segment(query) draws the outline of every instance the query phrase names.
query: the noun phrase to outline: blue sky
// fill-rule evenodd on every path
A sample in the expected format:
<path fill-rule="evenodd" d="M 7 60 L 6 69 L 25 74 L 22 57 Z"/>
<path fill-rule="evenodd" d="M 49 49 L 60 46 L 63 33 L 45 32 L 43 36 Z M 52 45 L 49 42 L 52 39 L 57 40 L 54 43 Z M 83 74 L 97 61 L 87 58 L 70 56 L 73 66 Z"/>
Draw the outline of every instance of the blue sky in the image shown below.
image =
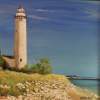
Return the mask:
<path fill-rule="evenodd" d="M 28 18 L 27 21 L 27 28 L 28 34 L 27 32 L 28 38 L 28 63 L 35 63 L 37 59 L 45 57 L 49 58 L 53 67 L 55 73 L 68 74 L 76 74 L 85 76 L 96 76 L 98 67 L 97 62 L 97 44 L 98 40 L 97 36 L 98 32 L 98 20 L 100 20 L 100 16 L 99 9 L 98 10 L 100 3 L 99 1 L 75 0 L 0 0 L 0 47 L 2 50 L 2 54 L 6 54 L 11 55 L 13 54 L 14 30 L 14 16 L 16 12 L 16 10 L 20 4 L 24 7 L 27 13 Z"/>

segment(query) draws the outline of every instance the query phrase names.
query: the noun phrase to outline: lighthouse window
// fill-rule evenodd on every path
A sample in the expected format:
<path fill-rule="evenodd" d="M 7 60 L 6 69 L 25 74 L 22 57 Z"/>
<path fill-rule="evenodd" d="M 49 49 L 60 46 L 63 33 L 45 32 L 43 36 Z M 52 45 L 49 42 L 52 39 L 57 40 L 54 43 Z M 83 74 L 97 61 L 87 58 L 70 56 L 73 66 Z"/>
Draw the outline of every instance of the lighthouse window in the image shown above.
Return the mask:
<path fill-rule="evenodd" d="M 22 59 L 20 59 L 20 62 L 22 62 Z"/>

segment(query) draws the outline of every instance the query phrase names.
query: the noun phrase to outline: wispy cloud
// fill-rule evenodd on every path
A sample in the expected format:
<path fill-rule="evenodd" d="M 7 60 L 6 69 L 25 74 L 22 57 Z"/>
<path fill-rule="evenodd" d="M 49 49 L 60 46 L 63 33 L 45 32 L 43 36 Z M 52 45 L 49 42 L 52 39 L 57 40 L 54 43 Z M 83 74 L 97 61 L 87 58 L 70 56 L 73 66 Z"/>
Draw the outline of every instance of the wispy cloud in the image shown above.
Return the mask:
<path fill-rule="evenodd" d="M 93 10 L 89 9 L 84 12 L 87 13 L 89 18 L 100 19 L 100 12 L 97 10 L 95 10 L 91 9 Z"/>
<path fill-rule="evenodd" d="M 55 12 L 55 10 L 51 10 L 45 9 L 34 9 L 38 12 Z"/>
<path fill-rule="evenodd" d="M 28 15 L 28 17 L 36 20 L 49 20 L 47 19 L 49 18 L 40 16 L 34 15 Z"/>
<path fill-rule="evenodd" d="M 99 0 L 97 1 L 86 1 L 86 2 L 97 5 L 99 6 L 100 5 L 100 1 Z"/>

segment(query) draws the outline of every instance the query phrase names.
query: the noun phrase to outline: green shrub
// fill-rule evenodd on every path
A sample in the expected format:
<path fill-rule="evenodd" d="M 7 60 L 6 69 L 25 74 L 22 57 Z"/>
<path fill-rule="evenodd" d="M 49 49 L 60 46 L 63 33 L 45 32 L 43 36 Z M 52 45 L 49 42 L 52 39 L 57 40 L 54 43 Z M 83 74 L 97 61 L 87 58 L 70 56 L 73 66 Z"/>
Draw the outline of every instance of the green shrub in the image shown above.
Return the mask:
<path fill-rule="evenodd" d="M 48 59 L 47 58 L 44 58 L 40 59 L 38 63 L 34 65 L 32 65 L 32 70 L 34 73 L 47 74 L 51 73 L 52 71 L 52 66 L 50 64 Z"/>
<path fill-rule="evenodd" d="M 23 68 L 18 70 L 20 72 L 27 73 L 31 73 L 32 72 L 30 68 L 29 69 L 29 65 L 25 65 Z"/>
<path fill-rule="evenodd" d="M 6 64 L 4 58 L 3 60 L 2 56 L 0 56 L 0 67 L 5 68 Z"/>
<path fill-rule="evenodd" d="M 8 95 L 10 88 L 9 86 L 5 84 L 6 85 L 1 85 L 0 83 L 0 94 L 1 96 L 5 96 Z"/>
<path fill-rule="evenodd" d="M 16 96 L 17 96 L 21 95 L 20 91 L 17 89 L 15 85 L 11 87 L 13 88 L 10 89 L 9 95 Z"/>

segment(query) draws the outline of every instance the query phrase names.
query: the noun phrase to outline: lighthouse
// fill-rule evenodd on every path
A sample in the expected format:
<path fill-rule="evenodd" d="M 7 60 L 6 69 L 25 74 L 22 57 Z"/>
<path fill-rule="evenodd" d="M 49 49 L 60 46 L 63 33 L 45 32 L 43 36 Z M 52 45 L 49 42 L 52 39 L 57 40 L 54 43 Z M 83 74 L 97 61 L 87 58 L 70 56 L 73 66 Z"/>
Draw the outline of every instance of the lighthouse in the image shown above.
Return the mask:
<path fill-rule="evenodd" d="M 27 27 L 26 29 L 27 25 L 26 27 L 27 21 L 26 23 L 27 17 L 24 9 L 21 5 L 17 10 L 15 17 L 15 31 L 14 35 L 15 33 L 14 40 L 14 55 L 15 63 L 15 67 L 19 69 L 24 68 L 27 63 Z"/>

